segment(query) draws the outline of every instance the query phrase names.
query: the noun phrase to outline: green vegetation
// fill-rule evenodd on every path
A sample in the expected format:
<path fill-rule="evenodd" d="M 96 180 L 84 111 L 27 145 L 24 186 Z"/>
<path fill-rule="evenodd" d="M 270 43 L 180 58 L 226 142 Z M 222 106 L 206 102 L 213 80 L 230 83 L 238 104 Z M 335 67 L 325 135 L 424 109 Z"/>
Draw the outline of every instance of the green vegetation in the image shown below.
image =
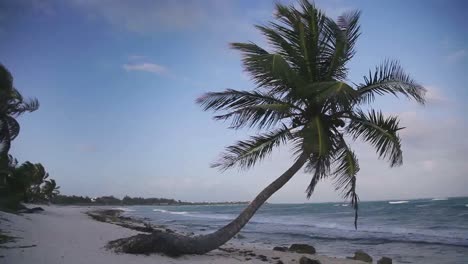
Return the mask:
<path fill-rule="evenodd" d="M 22 207 L 21 202 L 42 202 L 50 200 L 59 193 L 59 188 L 53 179 L 47 179 L 49 175 L 40 163 L 34 164 L 30 162 L 25 162 L 19 165 L 17 160 L 9 154 L 12 142 L 19 134 L 20 130 L 20 126 L 16 118 L 24 113 L 36 111 L 39 107 L 39 103 L 37 99 L 25 100 L 18 90 L 13 85 L 13 78 L 10 72 L 2 65 L 0 65 L 0 209 L 7 210 L 15 210 Z"/>
<path fill-rule="evenodd" d="M 357 229 L 358 196 L 356 190 L 359 163 L 356 155 L 349 145 L 348 140 L 360 140 L 374 147 L 379 157 L 388 160 L 391 167 L 402 165 L 403 159 L 399 132 L 402 128 L 397 116 L 386 116 L 381 111 L 372 109 L 374 99 L 381 95 L 403 96 L 423 104 L 425 100 L 425 89 L 410 78 L 396 61 L 385 60 L 360 83 L 349 82 L 347 65 L 355 53 L 355 46 L 360 35 L 359 12 L 347 12 L 334 21 L 306 0 L 302 0 L 298 6 L 277 4 L 275 12 L 277 20 L 268 24 L 255 26 L 269 41 L 269 50 L 252 43 L 232 43 L 230 47 L 242 53 L 244 67 L 256 85 L 256 89 L 249 91 L 228 90 L 208 93 L 196 100 L 204 109 L 219 113 L 213 119 L 222 121 L 230 120 L 232 129 L 240 129 L 246 127 L 259 129 L 260 133 L 228 147 L 214 166 L 223 170 L 235 167 L 249 169 L 269 155 L 278 146 L 285 145 L 292 146 L 294 162 L 290 168 L 258 194 L 256 198 L 230 223 L 213 233 L 193 238 L 161 233 L 142 235 L 114 241 L 109 244 L 117 250 L 130 253 L 163 252 L 170 255 L 191 254 L 202 254 L 217 248 L 225 243 L 238 233 L 265 202 L 282 187 L 303 167 L 312 175 L 306 191 L 307 197 L 311 196 L 319 181 L 328 178 L 333 179 L 337 190 L 341 190 L 344 198 L 349 199 L 355 210 L 355 224 Z"/>
<path fill-rule="evenodd" d="M 58 195 L 49 200 L 54 204 L 67 205 L 120 205 L 124 206 L 131 205 L 203 205 L 226 204 L 247 204 L 247 202 L 188 202 L 179 200 L 164 198 L 151 198 L 133 197 L 125 196 L 122 200 L 117 198 L 113 196 L 104 196 L 93 199 L 89 197 L 77 196 Z"/>
<path fill-rule="evenodd" d="M 2 232 L 2 230 L 0 230 L 0 245 L 6 243 L 11 242 L 15 240 L 15 238 L 7 235 Z"/>

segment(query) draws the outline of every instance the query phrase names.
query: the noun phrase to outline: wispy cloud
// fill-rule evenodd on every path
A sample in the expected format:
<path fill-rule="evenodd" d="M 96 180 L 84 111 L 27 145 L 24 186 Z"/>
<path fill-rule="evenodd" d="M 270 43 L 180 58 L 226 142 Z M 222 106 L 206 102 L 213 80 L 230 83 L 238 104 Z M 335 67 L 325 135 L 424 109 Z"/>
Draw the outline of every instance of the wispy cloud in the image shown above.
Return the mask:
<path fill-rule="evenodd" d="M 93 153 L 97 152 L 97 147 L 95 145 L 91 144 L 80 144 L 78 145 L 77 146 L 77 150 L 84 153 Z"/>
<path fill-rule="evenodd" d="M 167 68 L 161 65 L 156 64 L 147 62 L 143 62 L 145 63 L 140 63 L 124 64 L 123 67 L 126 71 L 141 71 L 153 73 L 161 75 L 164 74 L 168 73 L 168 72 Z"/>
<path fill-rule="evenodd" d="M 438 88 L 430 86 L 426 87 L 427 90 L 426 95 L 426 100 L 428 104 L 435 105 L 439 105 L 444 104 L 450 102 L 450 99 L 445 96 Z"/>
<path fill-rule="evenodd" d="M 140 60 L 145 59 L 148 57 L 141 55 L 130 55 L 129 54 L 128 59 L 133 61 L 136 60 Z"/>
<path fill-rule="evenodd" d="M 466 58 L 468 54 L 468 53 L 466 49 L 459 49 L 445 56 L 445 60 L 450 63 L 455 63 L 460 61 Z"/>
<path fill-rule="evenodd" d="M 178 1 L 170 1 L 166 0 L 158 1 L 139 1 L 115 0 L 103 0 L 99 1 L 87 0 L 73 0 L 72 2 L 79 8 L 87 12 L 90 17 L 101 18 L 113 25 L 122 26 L 130 31 L 141 33 L 176 30 L 190 28 L 197 25 L 207 14 L 206 12 L 197 1 L 186 1 L 182 3 Z"/>

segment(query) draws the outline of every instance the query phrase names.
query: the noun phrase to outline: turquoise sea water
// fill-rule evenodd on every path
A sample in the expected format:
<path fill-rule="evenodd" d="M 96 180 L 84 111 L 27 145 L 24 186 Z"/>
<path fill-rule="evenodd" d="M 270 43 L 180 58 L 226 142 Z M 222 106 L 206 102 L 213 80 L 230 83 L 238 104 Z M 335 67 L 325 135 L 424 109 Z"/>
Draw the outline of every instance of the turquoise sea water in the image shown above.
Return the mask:
<path fill-rule="evenodd" d="M 468 197 L 462 198 L 438 199 L 425 199 L 401 201 L 360 202 L 358 229 L 354 228 L 354 213 L 351 207 L 341 203 L 303 204 L 265 204 L 241 232 L 244 238 L 235 240 L 244 243 L 253 243 L 266 248 L 294 243 L 308 243 L 315 246 L 319 254 L 342 257 L 349 256 L 355 251 L 361 249 L 367 252 L 376 259 L 385 256 L 392 257 L 395 263 L 435 263 L 468 264 Z M 157 224 L 166 224 L 172 228 L 181 231 L 202 234 L 216 230 L 235 218 L 245 205 L 205 205 L 201 206 L 137 206 L 127 207 L 127 214 L 135 217 L 146 218 Z"/>

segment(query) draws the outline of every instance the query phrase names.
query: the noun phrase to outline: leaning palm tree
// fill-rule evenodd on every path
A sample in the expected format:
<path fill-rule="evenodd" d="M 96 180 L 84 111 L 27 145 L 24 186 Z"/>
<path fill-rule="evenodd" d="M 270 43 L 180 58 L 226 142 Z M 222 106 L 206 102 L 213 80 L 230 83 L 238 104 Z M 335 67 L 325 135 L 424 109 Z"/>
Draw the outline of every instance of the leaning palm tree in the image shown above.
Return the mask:
<path fill-rule="evenodd" d="M 39 108 L 39 103 L 37 99 L 25 100 L 19 92 L 13 85 L 13 78 L 10 72 L 4 66 L 0 64 L 0 187 L 4 184 L 8 173 L 6 171 L 8 167 L 9 158 L 8 153 L 11 146 L 11 141 L 17 137 L 20 131 L 20 126 L 16 119 L 17 117 L 26 112 L 33 112 Z"/>
<path fill-rule="evenodd" d="M 377 95 L 402 95 L 423 104 L 425 89 L 412 80 L 395 61 L 384 61 L 359 84 L 350 83 L 347 78 L 347 63 L 353 58 L 355 45 L 360 33 L 359 12 L 346 13 L 334 21 L 326 16 L 307 1 L 303 0 L 298 8 L 276 4 L 276 15 L 278 22 L 256 26 L 269 41 L 271 51 L 252 43 L 232 43 L 231 47 L 242 52 L 244 68 L 251 76 L 257 87 L 252 91 L 229 90 L 207 93 L 196 100 L 204 109 L 219 112 L 214 118 L 218 120 L 230 120 L 233 130 L 251 126 L 260 129 L 261 133 L 228 147 L 214 166 L 223 170 L 235 167 L 249 169 L 269 155 L 276 146 L 287 145 L 292 147 L 295 160 L 291 167 L 258 194 L 236 219 L 214 233 L 192 237 L 163 233 L 136 236 L 111 242 L 110 246 L 124 252 L 133 253 L 163 252 L 169 254 L 201 254 L 217 248 L 229 240 L 245 226 L 262 204 L 284 185 L 303 167 L 312 175 L 306 191 L 309 198 L 319 181 L 328 178 L 333 179 L 337 189 L 342 190 L 344 198 L 349 199 L 355 210 L 355 226 L 357 220 L 358 198 L 356 188 L 359 166 L 357 158 L 347 141 L 360 139 L 374 146 L 378 156 L 389 161 L 391 167 L 402 164 L 401 140 L 397 132 L 402 129 L 396 116 L 386 116 L 381 112 L 370 107 Z"/>

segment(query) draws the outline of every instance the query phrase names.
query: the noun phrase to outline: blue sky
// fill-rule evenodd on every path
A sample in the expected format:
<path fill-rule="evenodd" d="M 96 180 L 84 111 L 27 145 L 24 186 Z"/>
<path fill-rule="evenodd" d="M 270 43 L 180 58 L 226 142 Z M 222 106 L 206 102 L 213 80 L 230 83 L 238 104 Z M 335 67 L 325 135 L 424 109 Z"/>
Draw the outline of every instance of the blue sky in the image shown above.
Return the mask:
<path fill-rule="evenodd" d="M 257 131 L 230 131 L 226 124 L 213 122 L 210 113 L 203 112 L 193 101 L 204 92 L 228 88 L 251 89 L 255 87 L 242 70 L 239 53 L 228 49 L 228 42 L 252 41 L 265 46 L 265 40 L 252 26 L 273 20 L 273 1 L 111 1 L 71 0 L 67 1 L 7 0 L 0 3 L 0 60 L 14 75 L 16 87 L 26 96 L 35 96 L 41 101 L 39 111 L 20 117 L 22 132 L 13 145 L 13 154 L 21 161 L 42 162 L 65 194 L 164 197 L 196 201 L 249 200 L 291 164 L 288 149 L 281 149 L 257 168 L 247 172 L 234 170 L 222 173 L 208 167 L 224 147 Z M 350 64 L 350 80 L 359 83 L 367 72 L 386 58 L 398 59 L 410 74 L 428 89 L 428 103 L 424 108 L 404 99 L 382 98 L 375 103 L 387 113 L 399 114 L 406 129 L 402 132 L 404 148 L 404 166 L 394 169 L 376 158 L 373 150 L 359 143 L 354 144 L 361 164 L 358 191 L 362 200 L 468 195 L 468 166 L 465 161 L 468 151 L 468 141 L 465 137 L 467 122 L 468 45 L 465 13 L 468 9 L 466 1 L 317 1 L 316 5 L 332 17 L 353 9 L 360 9 L 362 34 L 357 46 L 357 54 Z M 300 172 L 287 186 L 272 198 L 271 202 L 305 202 L 305 189 L 310 176 Z M 310 201 L 333 201 L 341 199 L 328 182 L 323 182 Z"/>

